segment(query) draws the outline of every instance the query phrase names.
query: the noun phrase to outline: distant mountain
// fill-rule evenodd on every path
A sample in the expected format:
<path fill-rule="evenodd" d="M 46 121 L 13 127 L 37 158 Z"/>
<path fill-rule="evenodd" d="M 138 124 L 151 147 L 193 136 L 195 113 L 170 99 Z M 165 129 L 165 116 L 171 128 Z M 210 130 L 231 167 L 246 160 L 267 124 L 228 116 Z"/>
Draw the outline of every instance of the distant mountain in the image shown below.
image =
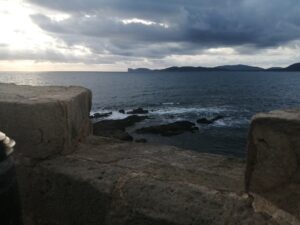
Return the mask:
<path fill-rule="evenodd" d="M 153 71 L 169 72 L 186 72 L 207 71 L 211 70 L 211 68 L 201 67 L 197 67 L 186 66 L 182 67 L 171 67 L 159 70 L 155 70 Z"/>
<path fill-rule="evenodd" d="M 270 71 L 279 71 L 285 69 L 281 67 L 272 67 L 265 70 Z"/>
<path fill-rule="evenodd" d="M 239 65 L 227 65 L 214 67 L 215 69 L 231 71 L 260 71 L 264 70 L 263 68 L 251 66 L 245 65 L 241 65 L 241 64 Z"/>
<path fill-rule="evenodd" d="M 300 63 L 296 63 L 294 64 L 289 66 L 285 68 L 279 67 L 274 67 L 267 69 L 262 68 L 253 66 L 238 64 L 240 65 L 226 65 L 214 67 L 194 67 L 190 66 L 176 67 L 170 67 L 162 69 L 158 69 L 138 68 L 136 69 L 128 68 L 128 72 L 189 72 L 210 71 L 300 71 Z"/>
<path fill-rule="evenodd" d="M 264 69 L 259 67 L 255 67 L 246 65 L 223 65 L 225 66 L 209 67 L 194 67 L 190 66 L 176 67 L 170 67 L 162 69 L 155 69 L 153 70 L 145 68 L 138 68 L 136 69 L 128 68 L 128 72 L 189 72 L 208 71 L 264 71 Z"/>
<path fill-rule="evenodd" d="M 150 72 L 151 70 L 147 68 L 138 68 L 136 69 L 128 68 L 128 72 Z"/>
<path fill-rule="evenodd" d="M 300 63 L 296 63 L 294 64 L 293 64 L 285 68 L 284 70 L 289 71 L 300 71 Z"/>
<path fill-rule="evenodd" d="M 273 67 L 266 70 L 268 71 L 286 71 L 290 72 L 295 71 L 300 71 L 300 63 L 296 63 L 294 64 L 293 64 L 289 66 L 284 68 L 280 67 Z"/>

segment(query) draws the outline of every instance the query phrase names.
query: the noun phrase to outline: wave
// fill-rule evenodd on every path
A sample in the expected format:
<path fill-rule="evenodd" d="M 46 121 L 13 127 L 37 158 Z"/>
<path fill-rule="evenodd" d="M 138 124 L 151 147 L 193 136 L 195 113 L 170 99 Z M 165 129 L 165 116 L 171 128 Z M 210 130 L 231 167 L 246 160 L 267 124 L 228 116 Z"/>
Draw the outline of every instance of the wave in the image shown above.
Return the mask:
<path fill-rule="evenodd" d="M 188 120 L 192 122 L 196 122 L 196 120 L 202 117 L 208 117 L 218 115 L 222 115 L 226 116 L 222 119 L 218 120 L 211 124 L 207 125 L 203 125 L 199 124 L 199 126 L 209 129 L 212 127 L 242 127 L 249 124 L 250 120 L 245 117 L 241 116 L 241 112 L 243 114 L 244 110 L 240 109 L 236 109 L 232 107 L 227 106 L 211 107 L 178 107 L 171 105 L 176 103 L 170 102 L 165 104 L 165 106 L 149 108 L 144 107 L 149 110 L 148 116 L 150 116 L 151 121 L 160 124 L 173 122 L 183 120 Z M 98 113 L 104 113 L 113 112 L 110 116 L 97 119 L 100 120 L 115 120 L 127 118 L 130 114 L 123 114 L 115 110 L 97 110 L 91 111 L 91 114 Z M 126 110 L 131 110 L 130 108 Z"/>
<path fill-rule="evenodd" d="M 226 118 L 219 120 L 215 121 L 212 125 L 212 126 L 217 127 L 242 127 L 250 123 L 250 119 L 244 118 L 236 118 L 228 117 L 230 118 Z"/>
<path fill-rule="evenodd" d="M 215 114 L 224 112 L 228 111 L 228 108 L 224 107 L 165 107 L 167 108 L 163 108 L 151 111 L 150 113 L 152 114 L 163 115 L 176 114 L 174 115 L 183 114 L 192 114 L 190 113 L 199 114 Z"/>
<path fill-rule="evenodd" d="M 128 117 L 129 116 L 128 114 L 124 114 L 117 111 L 101 110 L 97 110 L 95 111 L 91 111 L 91 113 L 89 114 L 93 115 L 95 113 L 101 113 L 99 114 L 105 113 L 112 112 L 112 114 L 106 117 L 100 118 L 97 120 L 113 120 L 124 119 Z"/>

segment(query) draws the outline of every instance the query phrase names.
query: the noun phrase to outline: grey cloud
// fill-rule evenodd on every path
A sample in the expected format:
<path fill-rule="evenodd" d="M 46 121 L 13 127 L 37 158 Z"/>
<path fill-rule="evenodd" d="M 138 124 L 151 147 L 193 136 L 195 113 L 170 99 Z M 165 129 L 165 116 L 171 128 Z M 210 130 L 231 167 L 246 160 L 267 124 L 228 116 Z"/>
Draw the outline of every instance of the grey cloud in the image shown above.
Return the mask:
<path fill-rule="evenodd" d="M 120 21 L 120 19 L 114 18 L 109 18 L 101 16 L 94 16 L 90 18 L 86 18 L 83 14 L 81 17 L 76 16 L 62 21 L 55 21 L 41 14 L 36 14 L 31 16 L 33 20 L 37 24 L 43 29 L 53 33 L 67 34 L 78 35 L 82 35 L 101 38 L 110 38 L 121 39 L 125 42 L 128 40 L 157 41 L 171 41 L 172 35 L 175 40 L 181 35 L 175 32 L 173 28 L 169 29 L 164 28 L 157 24 L 148 26 L 138 23 L 125 24 Z"/>
<path fill-rule="evenodd" d="M 35 50 L 36 51 L 18 50 L 11 50 L 6 46 L 0 46 L 0 60 L 35 60 L 37 59 L 41 61 L 57 61 L 66 60 L 64 55 L 59 53 L 52 50 L 45 50 L 41 51 Z"/>
<path fill-rule="evenodd" d="M 37 50 L 30 51 L 26 50 L 11 50 L 4 46 L 0 46 L 0 60 L 32 60 L 38 62 L 51 62 L 62 63 L 60 62 L 69 63 L 74 63 L 97 64 L 110 64 L 116 60 L 123 61 L 129 60 L 127 59 L 129 58 L 115 56 L 111 55 L 104 55 L 106 56 L 94 54 L 89 57 L 83 56 L 85 55 L 79 56 L 69 54 L 65 54 L 56 50 L 51 49 Z"/>
<path fill-rule="evenodd" d="M 33 4 L 65 12 L 71 15 L 69 19 L 61 21 L 54 21 L 44 15 L 38 14 L 32 16 L 33 21 L 46 31 L 70 44 L 81 44 L 90 48 L 94 52 L 100 54 L 106 53 L 124 56 L 149 57 L 162 57 L 172 54 L 192 54 L 196 52 L 201 52 L 204 48 L 231 46 L 235 47 L 250 46 L 254 51 L 269 47 L 274 47 L 285 44 L 291 41 L 300 39 L 300 2 L 296 0 L 204 0 L 168 0 L 160 1 L 146 0 L 140 1 L 132 0 L 29 0 Z M 136 23 L 126 24 L 121 23 L 119 19 L 127 19 L 136 18 L 153 21 L 158 24 L 148 26 Z M 160 22 L 169 25 L 167 29 L 159 25 Z"/>

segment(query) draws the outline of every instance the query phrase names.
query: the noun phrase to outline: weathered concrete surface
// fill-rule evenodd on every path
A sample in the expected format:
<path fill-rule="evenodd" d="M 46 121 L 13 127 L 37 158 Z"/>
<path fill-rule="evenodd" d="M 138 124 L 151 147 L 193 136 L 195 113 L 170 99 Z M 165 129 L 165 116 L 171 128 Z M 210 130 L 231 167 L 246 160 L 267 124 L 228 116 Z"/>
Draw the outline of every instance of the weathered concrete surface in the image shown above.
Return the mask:
<path fill-rule="evenodd" d="M 16 151 L 18 154 L 35 159 L 46 158 L 54 154 L 71 152 L 77 144 L 79 140 L 90 134 L 90 122 L 88 118 L 91 105 L 91 92 L 87 89 L 80 87 L 41 87 L 25 86 L 10 84 L 0 84 L 0 130 L 8 134 L 17 141 Z"/>
<path fill-rule="evenodd" d="M 274 217 L 283 224 L 287 222 L 291 224 L 300 224 L 300 162 L 300 108 L 293 110 L 279 110 L 268 113 L 261 113 L 256 115 L 252 121 L 249 136 L 246 178 L 246 190 L 255 196 L 257 210 L 266 212 Z"/>
<path fill-rule="evenodd" d="M 252 200 L 242 193 L 244 189 L 243 183 L 244 163 L 237 159 L 207 154 L 199 154 L 169 146 L 130 143 L 104 138 L 91 136 L 81 145 L 77 151 L 66 156 L 59 156 L 53 159 L 43 161 L 33 167 L 21 167 L 19 173 L 23 173 L 23 193 L 28 193 L 23 196 L 25 208 L 26 224 L 39 225 L 99 224 L 103 225 L 118 224 L 139 224 L 143 225 L 152 224 L 176 224 L 180 225 L 191 224 L 211 225 L 216 224 L 277 224 L 264 214 L 255 213 L 251 205 Z"/>

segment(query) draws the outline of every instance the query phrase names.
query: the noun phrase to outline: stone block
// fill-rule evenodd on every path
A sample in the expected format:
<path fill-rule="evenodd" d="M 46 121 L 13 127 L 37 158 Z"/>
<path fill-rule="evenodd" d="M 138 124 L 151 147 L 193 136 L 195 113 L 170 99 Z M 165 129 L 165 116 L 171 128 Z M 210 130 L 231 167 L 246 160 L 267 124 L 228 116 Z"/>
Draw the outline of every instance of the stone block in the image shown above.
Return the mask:
<path fill-rule="evenodd" d="M 28 157 L 32 159 L 43 159 L 55 154 L 64 154 L 72 151 L 79 141 L 89 134 L 91 129 L 89 118 L 89 113 L 91 106 L 91 92 L 85 88 L 72 86 L 70 87 L 59 87 L 49 86 L 41 87 L 10 84 L 4 84 L 0 83 L 0 130 L 6 133 L 11 137 L 16 140 L 17 144 L 15 149 L 17 154 L 21 156 Z"/>
<path fill-rule="evenodd" d="M 299 180 L 300 174 L 300 109 L 292 110 L 278 110 L 267 113 L 259 113 L 252 119 L 248 142 L 247 162 L 245 179 L 246 191 L 254 197 L 254 206 L 257 211 L 263 212 L 269 214 L 281 224 L 300 224 L 300 184 Z"/>
<path fill-rule="evenodd" d="M 262 192 L 267 191 L 290 182 L 291 178 L 297 175 L 297 169 L 299 165 L 300 153 L 300 109 L 298 110 L 273 111 L 269 113 L 258 113 L 252 120 L 248 142 L 247 162 L 246 181 L 246 189 L 255 192 Z"/>

